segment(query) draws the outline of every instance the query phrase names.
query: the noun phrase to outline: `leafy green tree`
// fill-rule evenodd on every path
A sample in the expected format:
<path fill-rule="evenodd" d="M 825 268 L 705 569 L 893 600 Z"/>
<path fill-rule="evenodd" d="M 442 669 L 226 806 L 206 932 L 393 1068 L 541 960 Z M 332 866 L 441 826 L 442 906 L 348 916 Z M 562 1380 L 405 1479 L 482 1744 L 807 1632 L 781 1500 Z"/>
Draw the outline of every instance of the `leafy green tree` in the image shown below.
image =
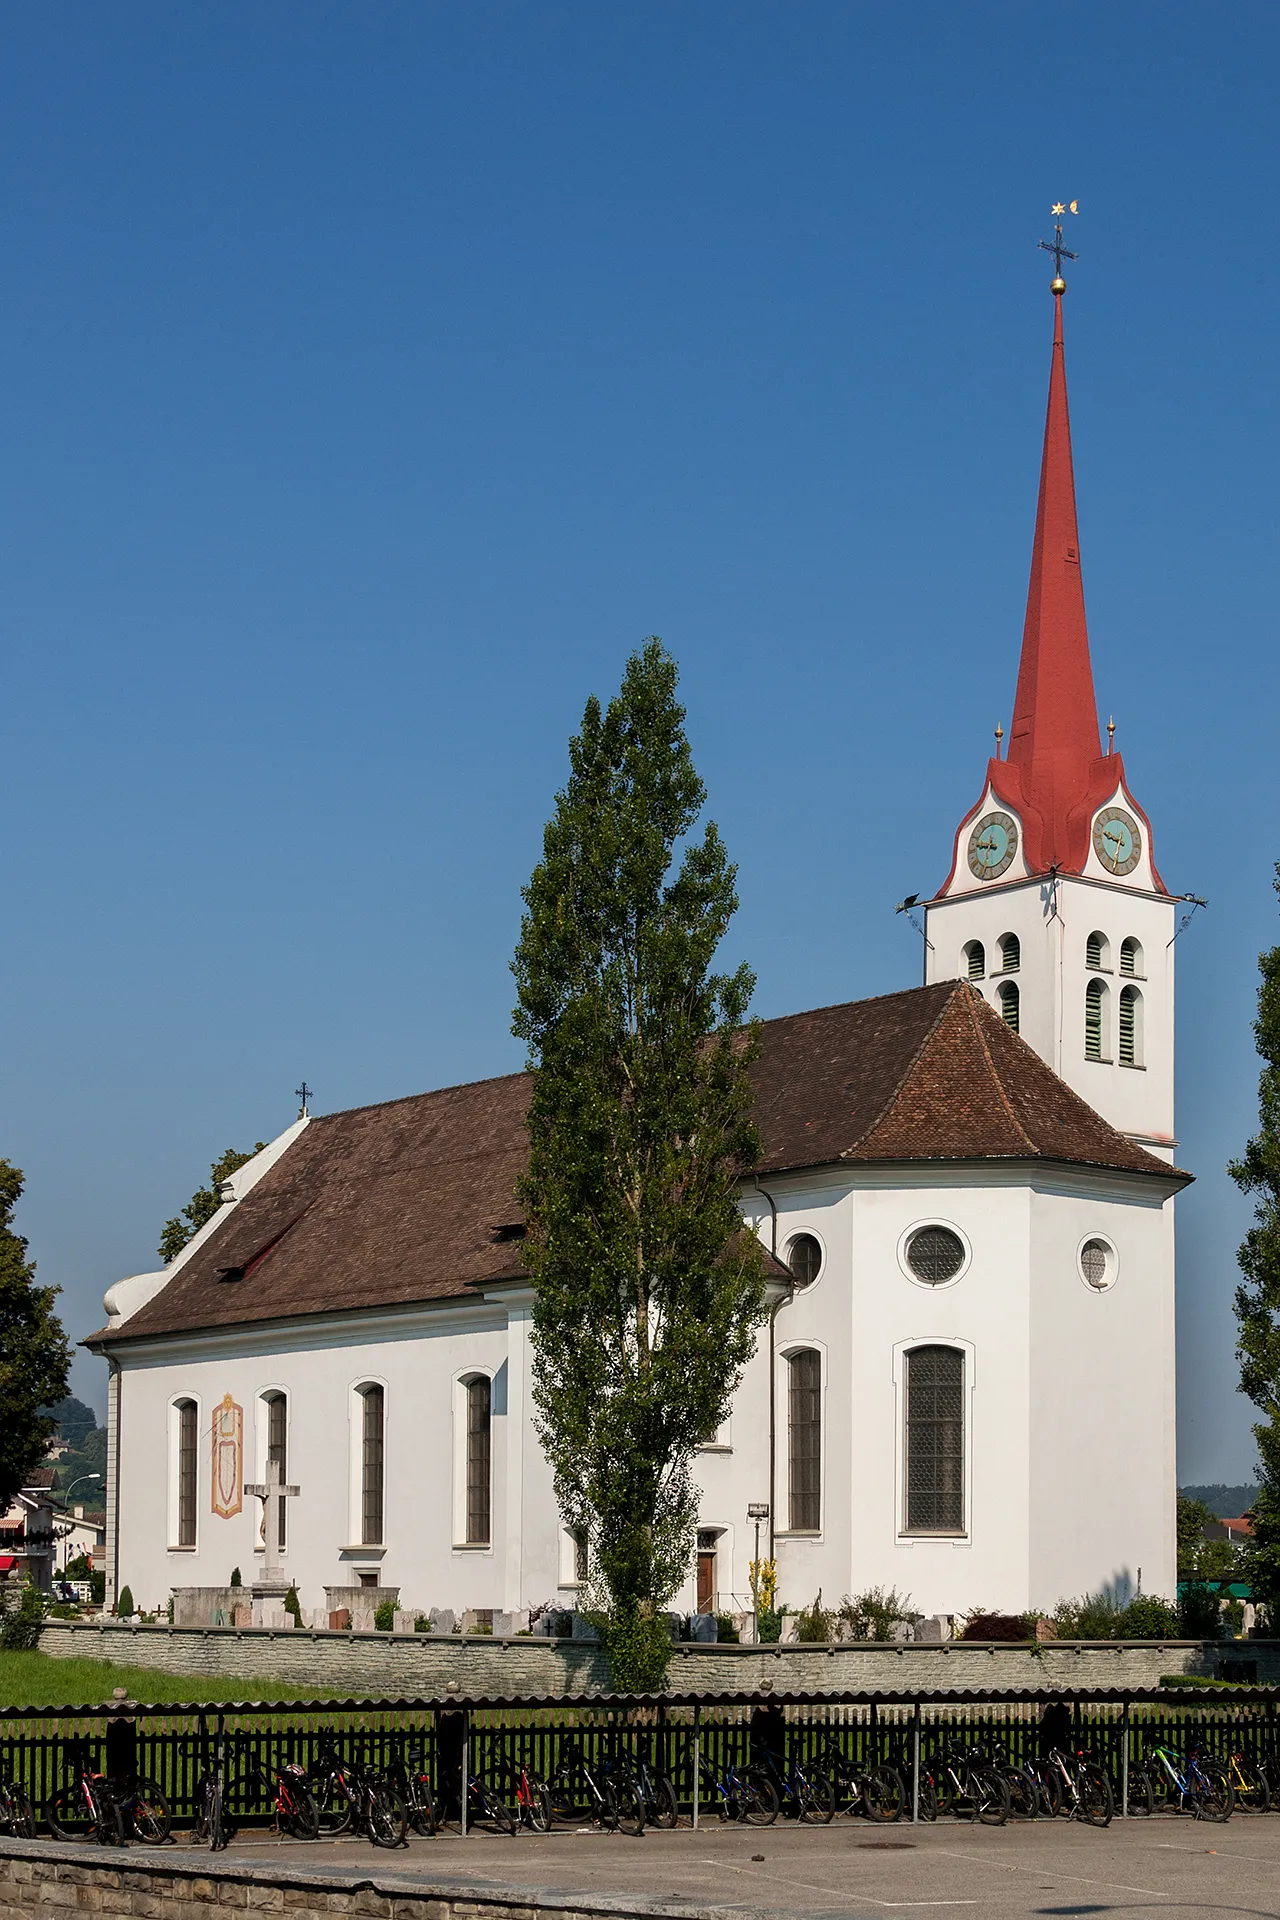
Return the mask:
<path fill-rule="evenodd" d="M 527 909 L 513 966 L 519 989 L 512 1030 L 527 1042 L 533 1075 L 528 1170 L 519 1190 L 527 1221 L 526 1258 L 535 1283 L 533 1400 L 566 1526 L 585 1531 L 615 1687 L 634 1690 L 660 1684 L 671 1646 L 660 1612 L 686 1577 L 698 1501 L 689 1470 L 696 1447 L 724 1420 L 764 1311 L 763 1253 L 740 1219 L 737 1182 L 759 1155 L 748 1068 L 760 1049 L 757 1025 L 744 1026 L 754 978 L 744 965 L 728 976 L 710 970 L 736 905 L 735 876 L 714 823 L 691 838 L 706 792 L 694 769 L 676 693 L 677 667 L 657 639 L 629 659 L 620 693 L 604 711 L 593 696 L 570 748 L 570 776 L 545 831 L 543 856 L 523 894 Z"/>
<path fill-rule="evenodd" d="M 1259 956 L 1261 979 L 1254 1030 L 1257 1049 L 1263 1061 L 1259 1086 L 1259 1125 L 1241 1157 L 1228 1168 L 1237 1185 L 1255 1199 L 1254 1223 L 1237 1252 L 1243 1278 L 1235 1293 L 1241 1389 L 1264 1415 L 1254 1428 L 1260 1459 L 1260 1486 L 1252 1506 L 1253 1535 L 1242 1553 L 1243 1570 L 1256 1596 L 1266 1602 L 1273 1622 L 1280 1619 L 1280 945 Z M 1280 866 L 1277 862 L 1275 885 L 1280 894 Z"/>
<path fill-rule="evenodd" d="M 1204 1500 L 1192 1498 L 1180 1491 L 1177 1496 L 1177 1568 L 1179 1573 L 1195 1571 L 1199 1569 L 1202 1552 L 1205 1546 L 1204 1528 L 1214 1517 Z"/>
<path fill-rule="evenodd" d="M 24 1186 L 22 1171 L 0 1158 L 0 1512 L 9 1505 L 29 1472 L 42 1462 L 57 1422 L 45 1409 L 65 1396 L 70 1357 L 66 1336 L 52 1306 L 59 1289 L 35 1285 L 35 1263 L 27 1259 L 27 1240 L 13 1230 L 12 1218 Z"/>
<path fill-rule="evenodd" d="M 211 1166 L 209 1185 L 200 1187 L 180 1215 L 169 1219 L 164 1225 L 158 1250 L 160 1257 L 167 1263 L 176 1257 L 193 1237 L 214 1215 L 221 1204 L 220 1190 L 223 1183 L 268 1143 L 259 1141 L 251 1152 L 242 1152 L 229 1147 Z"/>

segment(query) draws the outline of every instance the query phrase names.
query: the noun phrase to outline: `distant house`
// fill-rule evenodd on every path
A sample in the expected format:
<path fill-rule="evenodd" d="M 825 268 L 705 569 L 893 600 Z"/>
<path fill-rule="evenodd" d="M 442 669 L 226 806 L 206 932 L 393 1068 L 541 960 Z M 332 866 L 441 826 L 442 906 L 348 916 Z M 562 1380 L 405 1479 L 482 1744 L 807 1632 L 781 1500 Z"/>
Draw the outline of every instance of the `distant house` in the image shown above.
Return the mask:
<path fill-rule="evenodd" d="M 0 1515 L 0 1574 L 26 1576 L 39 1588 L 47 1591 L 51 1585 L 58 1536 L 55 1528 L 54 1467 L 45 1466 L 32 1471 L 7 1511 Z"/>

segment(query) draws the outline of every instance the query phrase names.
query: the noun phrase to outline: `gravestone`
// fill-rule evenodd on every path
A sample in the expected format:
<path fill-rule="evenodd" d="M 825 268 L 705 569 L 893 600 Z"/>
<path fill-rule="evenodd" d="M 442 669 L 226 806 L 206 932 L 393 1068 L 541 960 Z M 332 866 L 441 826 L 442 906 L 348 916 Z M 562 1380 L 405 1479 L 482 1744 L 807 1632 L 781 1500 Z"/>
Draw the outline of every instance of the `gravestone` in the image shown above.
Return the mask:
<path fill-rule="evenodd" d="M 599 1636 L 597 1629 L 591 1622 L 581 1615 L 575 1612 L 571 1617 L 570 1637 L 576 1642 L 598 1642 Z"/>
<path fill-rule="evenodd" d="M 173 1597 L 173 1626 L 178 1627 L 202 1627 L 232 1624 L 236 1602 L 242 1595 L 247 1599 L 243 1589 L 216 1587 L 175 1587 L 171 1590 Z"/>
<path fill-rule="evenodd" d="M 430 1629 L 431 1633 L 452 1634 L 455 1629 L 455 1612 L 451 1609 L 432 1608 L 429 1613 Z"/>
<path fill-rule="evenodd" d="M 707 1613 L 696 1613 L 690 1616 L 688 1634 L 689 1641 L 696 1643 L 715 1643 L 717 1638 L 717 1623 L 714 1615 Z"/>
<path fill-rule="evenodd" d="M 529 1631 L 529 1609 L 496 1612 L 493 1617 L 493 1632 L 495 1636 L 510 1637 Z"/>
<path fill-rule="evenodd" d="M 398 1608 L 394 1610 L 392 1631 L 396 1634 L 413 1634 L 415 1626 L 415 1613 L 411 1610 Z"/>

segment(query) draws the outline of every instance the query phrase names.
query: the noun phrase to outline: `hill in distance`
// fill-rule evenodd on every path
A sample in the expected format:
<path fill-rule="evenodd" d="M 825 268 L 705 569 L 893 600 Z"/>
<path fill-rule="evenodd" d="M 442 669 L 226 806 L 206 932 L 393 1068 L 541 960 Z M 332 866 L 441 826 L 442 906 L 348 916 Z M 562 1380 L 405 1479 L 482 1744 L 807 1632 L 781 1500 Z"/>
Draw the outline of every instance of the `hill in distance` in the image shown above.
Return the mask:
<path fill-rule="evenodd" d="M 1235 1517 L 1247 1513 L 1259 1491 L 1257 1485 L 1227 1485 L 1220 1482 L 1206 1485 L 1184 1485 L 1178 1490 L 1187 1497 L 1202 1501 L 1216 1518 Z"/>

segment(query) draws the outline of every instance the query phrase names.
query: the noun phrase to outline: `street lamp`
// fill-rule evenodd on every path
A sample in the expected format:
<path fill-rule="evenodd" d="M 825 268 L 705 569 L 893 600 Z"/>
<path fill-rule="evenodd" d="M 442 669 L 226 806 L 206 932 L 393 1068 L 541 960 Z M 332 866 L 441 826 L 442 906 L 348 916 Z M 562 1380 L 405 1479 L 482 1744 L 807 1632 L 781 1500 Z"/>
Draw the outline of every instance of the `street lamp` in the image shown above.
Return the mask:
<path fill-rule="evenodd" d="M 755 1550 L 754 1563 L 756 1571 L 756 1577 L 753 1583 L 753 1599 L 757 1616 L 759 1612 L 758 1591 L 760 1564 L 760 1530 L 762 1522 L 767 1521 L 770 1514 L 770 1505 L 766 1502 L 754 1502 L 748 1504 L 747 1513 L 748 1520 L 754 1522 L 755 1538 Z"/>

